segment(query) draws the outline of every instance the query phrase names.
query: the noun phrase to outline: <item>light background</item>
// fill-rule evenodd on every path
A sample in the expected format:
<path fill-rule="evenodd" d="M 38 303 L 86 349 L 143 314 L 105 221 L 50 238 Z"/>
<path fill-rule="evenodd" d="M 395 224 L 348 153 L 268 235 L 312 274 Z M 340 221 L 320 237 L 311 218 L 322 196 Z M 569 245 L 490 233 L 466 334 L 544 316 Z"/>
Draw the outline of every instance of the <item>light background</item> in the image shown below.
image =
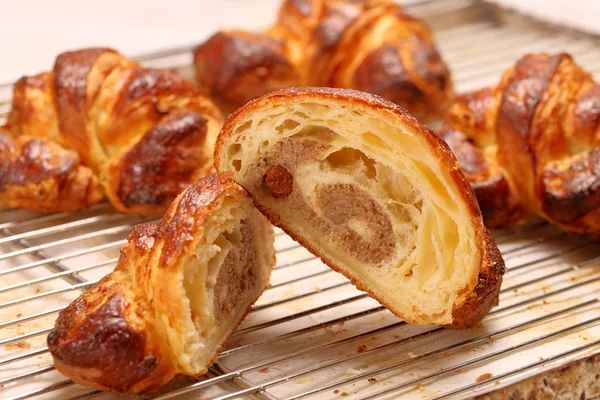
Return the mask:
<path fill-rule="evenodd" d="M 106 46 L 115 48 L 126 55 L 133 56 L 172 47 L 197 44 L 219 28 L 238 27 L 249 29 L 258 29 L 268 25 L 274 18 L 280 0 L 53 0 L 0 0 L 0 83 L 12 82 L 22 75 L 49 69 L 53 63 L 55 56 L 62 51 L 93 46 Z M 497 0 L 540 16 L 562 21 L 574 26 L 600 31 L 600 0 Z"/>

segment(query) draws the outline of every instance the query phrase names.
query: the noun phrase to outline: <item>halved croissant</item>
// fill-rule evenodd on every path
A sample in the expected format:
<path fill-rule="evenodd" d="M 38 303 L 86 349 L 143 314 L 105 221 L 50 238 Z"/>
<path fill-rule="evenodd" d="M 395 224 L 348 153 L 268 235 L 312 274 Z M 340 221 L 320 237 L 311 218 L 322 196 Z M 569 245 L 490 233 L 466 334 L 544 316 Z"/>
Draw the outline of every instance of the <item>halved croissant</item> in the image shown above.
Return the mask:
<path fill-rule="evenodd" d="M 278 89 L 300 85 L 352 88 L 380 95 L 407 109 L 414 115 L 422 119 L 440 116 L 446 109 L 453 95 L 450 73 L 436 50 L 431 32 L 425 23 L 407 15 L 404 9 L 393 0 L 283 0 L 276 23 L 264 33 L 249 33 L 236 30 L 218 32 L 197 48 L 194 56 L 198 81 L 208 94 L 215 99 L 226 112 L 231 112 L 252 99 Z"/>
<path fill-rule="evenodd" d="M 350 90 L 317 88 L 299 88 L 276 92 L 249 103 L 228 117 L 217 141 L 214 160 L 219 171 L 233 171 L 236 181 L 249 191 L 260 211 L 335 270 L 344 274 L 360 289 L 366 291 L 397 315 L 409 322 L 438 324 L 456 328 L 465 328 L 482 319 L 497 302 L 504 266 L 500 253 L 483 223 L 476 199 L 453 154 L 442 140 L 399 107 L 378 97 Z"/>
<path fill-rule="evenodd" d="M 270 272 L 275 260 L 273 229 L 267 219 L 256 210 L 244 190 L 232 181 L 232 174 L 211 174 L 201 179 L 179 195 L 158 225 L 136 225 L 130 235 L 114 271 L 60 312 L 54 328 L 48 336 L 48 345 L 57 369 L 78 383 L 116 392 L 140 393 L 161 386 L 178 374 L 196 376 L 205 373 L 228 338 L 269 283 Z"/>
<path fill-rule="evenodd" d="M 600 138 L 598 131 L 600 116 L 600 88 L 589 74 L 579 67 L 569 55 L 564 53 L 555 55 L 541 54 L 529 54 L 518 60 L 515 66 L 506 71 L 498 87 L 491 89 L 484 89 L 457 99 L 445 118 L 445 126 L 441 133 L 455 153 L 474 187 L 488 225 L 495 227 L 512 227 L 533 212 L 568 232 L 594 235 L 600 238 Z M 477 189 L 482 181 L 468 172 L 477 164 L 489 183 L 485 194 Z"/>
<path fill-rule="evenodd" d="M 179 193 L 187 186 L 211 170 L 214 141 L 222 122 L 220 113 L 210 100 L 200 94 L 195 86 L 171 71 L 143 68 L 110 49 L 86 49 L 58 55 L 53 71 L 19 79 L 15 86 L 12 107 L 3 137 L 10 136 L 19 142 L 20 156 L 0 154 L 0 165 L 21 179 L 10 179 L 0 173 L 0 200 L 10 205 L 43 212 L 76 211 L 98 202 L 106 195 L 116 210 L 126 213 L 160 216 Z M 53 153 L 51 162 L 35 161 L 40 174 L 33 174 L 26 150 L 25 143 L 44 143 L 45 152 Z M 75 164 L 88 179 L 87 190 L 81 179 L 71 179 Z M 56 194 L 57 190 L 63 193 L 79 193 L 75 198 L 64 199 Z"/>

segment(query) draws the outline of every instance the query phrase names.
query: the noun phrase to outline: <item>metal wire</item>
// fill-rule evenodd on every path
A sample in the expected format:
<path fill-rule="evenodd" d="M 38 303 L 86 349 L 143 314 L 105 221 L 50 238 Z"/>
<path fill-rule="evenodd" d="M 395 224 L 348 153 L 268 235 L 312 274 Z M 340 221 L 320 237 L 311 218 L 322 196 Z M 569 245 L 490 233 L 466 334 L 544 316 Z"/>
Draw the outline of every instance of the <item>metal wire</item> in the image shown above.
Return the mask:
<path fill-rule="evenodd" d="M 401 394 L 409 398 L 416 389 L 443 382 L 446 376 L 476 369 L 478 365 L 496 360 L 510 362 L 510 369 L 493 376 L 493 381 L 500 381 L 574 357 L 600 351 L 599 332 L 600 250 L 593 240 L 571 237 L 541 222 L 514 232 L 495 232 L 495 237 L 507 263 L 508 271 L 501 292 L 500 305 L 488 315 L 489 330 L 464 336 L 441 328 L 412 326 L 398 319 L 323 264 L 280 231 L 275 234 L 279 261 L 273 272 L 273 283 L 210 369 L 207 378 L 197 382 L 188 381 L 153 396 L 160 399 L 200 395 L 214 389 L 218 400 L 256 395 L 271 399 L 289 399 L 331 395 L 330 390 L 349 390 L 376 376 L 387 381 L 385 386 L 368 385 L 353 393 L 354 398 L 368 399 Z M 16 400 L 35 397 L 88 399 L 105 395 L 95 389 L 82 392 L 80 387 L 56 373 L 43 340 L 58 313 L 77 295 L 97 282 L 101 276 L 110 271 L 132 225 L 143 220 L 112 213 L 105 203 L 78 214 L 63 213 L 47 215 L 6 211 L 0 214 L 0 253 L 0 397 Z M 437 33 L 440 50 L 452 69 L 458 92 L 498 83 L 502 71 L 527 51 L 570 51 L 589 72 L 600 73 L 600 46 L 596 38 L 552 27 L 512 13 L 489 14 L 484 2 L 465 0 L 428 1 L 409 7 L 412 13 L 427 20 Z M 589 340 L 533 363 L 514 358 L 514 353 L 563 340 L 586 331 Z M 456 398 L 496 388 L 490 380 L 447 385 L 431 398 Z M 192 45 L 137 57 L 142 63 L 167 62 L 191 51 Z M 451 354 L 461 356 L 440 370 L 424 370 L 420 377 L 406 379 L 406 373 Z M 472 351 L 486 341 L 513 339 L 513 343 L 482 353 Z M 360 366 L 368 360 L 377 360 L 373 367 L 350 376 L 334 372 L 349 366 Z M 0 99 L 0 123 L 10 109 L 10 99 Z M 400 359 L 396 353 L 417 348 L 418 355 Z M 357 353 L 356 345 L 376 338 L 376 342 Z M 538 307 L 549 308 L 541 314 L 532 313 Z M 319 380 L 320 374 L 332 373 L 329 379 Z M 11 85 L 0 85 L 6 91 Z M 26 343 L 21 351 L 17 345 Z M 566 320 L 573 322 L 560 326 Z"/>

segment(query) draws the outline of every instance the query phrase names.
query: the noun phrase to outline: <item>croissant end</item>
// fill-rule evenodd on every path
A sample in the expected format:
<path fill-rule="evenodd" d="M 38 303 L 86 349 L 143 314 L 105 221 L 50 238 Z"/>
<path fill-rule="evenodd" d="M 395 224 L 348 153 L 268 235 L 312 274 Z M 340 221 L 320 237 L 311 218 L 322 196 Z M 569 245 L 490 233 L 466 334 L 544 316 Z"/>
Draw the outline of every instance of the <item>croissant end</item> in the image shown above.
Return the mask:
<path fill-rule="evenodd" d="M 230 174 L 213 174 L 202 178 L 179 196 L 158 225 L 146 225 L 135 227 L 121 253 L 116 269 L 60 313 L 55 326 L 48 336 L 48 345 L 57 369 L 78 383 L 116 392 L 140 393 L 160 387 L 177 375 L 198 376 L 205 373 L 226 341 L 267 286 L 274 261 L 274 237 L 271 225 L 254 207 L 243 189 L 233 182 Z"/>

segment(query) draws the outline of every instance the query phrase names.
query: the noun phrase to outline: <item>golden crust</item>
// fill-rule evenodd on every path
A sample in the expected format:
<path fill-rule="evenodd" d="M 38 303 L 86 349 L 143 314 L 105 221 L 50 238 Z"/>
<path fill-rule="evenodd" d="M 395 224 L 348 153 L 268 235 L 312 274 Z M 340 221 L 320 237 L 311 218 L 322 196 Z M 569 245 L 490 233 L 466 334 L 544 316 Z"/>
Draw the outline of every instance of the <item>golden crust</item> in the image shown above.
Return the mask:
<path fill-rule="evenodd" d="M 444 126 L 439 132 L 440 136 L 446 141 L 457 158 L 468 180 L 474 189 L 486 226 L 490 228 L 512 228 L 526 221 L 528 214 L 523 205 L 510 177 L 497 162 L 497 145 L 494 133 L 495 127 L 493 121 L 497 112 L 496 92 L 487 88 L 458 97 L 447 113 L 444 120 Z"/>
<path fill-rule="evenodd" d="M 296 68 L 285 55 L 283 41 L 263 35 L 240 31 L 221 31 L 211 37 L 195 50 L 194 59 L 197 80 L 200 86 L 209 96 L 217 101 L 220 108 L 226 113 L 230 113 L 246 102 L 269 92 L 283 88 L 300 84 L 301 80 Z"/>
<path fill-rule="evenodd" d="M 169 381 L 177 371 L 174 357 L 159 336 L 154 325 L 152 313 L 148 310 L 150 303 L 143 294 L 143 287 L 138 287 L 137 277 L 146 274 L 147 260 L 161 229 L 159 225 L 140 225 L 134 227 L 122 251 L 114 272 L 108 275 L 78 298 L 60 313 L 55 326 L 48 336 L 48 344 L 57 369 L 75 382 L 105 390 L 136 393 L 158 387 Z"/>
<path fill-rule="evenodd" d="M 527 54 L 505 73 L 498 87 L 479 91 L 458 99 L 446 116 L 446 126 L 441 133 L 449 140 L 476 191 L 480 183 L 488 184 L 485 192 L 477 193 L 482 210 L 489 210 L 486 221 L 490 227 L 512 227 L 532 212 L 569 232 L 600 236 L 600 174 L 597 167 L 600 161 L 600 150 L 597 133 L 600 116 L 600 89 L 591 76 L 580 68 L 568 54 Z M 457 138 L 467 137 L 469 143 Z M 479 160 L 474 161 L 479 152 Z"/>
<path fill-rule="evenodd" d="M 38 184 L 34 181 L 21 181 L 18 187 L 13 185 L 11 194 L 1 195 L 15 199 L 8 205 L 46 212 L 64 211 L 67 202 L 71 211 L 81 209 L 93 203 L 101 200 L 103 186 L 111 203 L 120 212 L 152 216 L 161 215 L 182 189 L 211 170 L 213 142 L 222 121 L 220 113 L 210 100 L 203 96 L 193 84 L 183 79 L 173 72 L 139 67 L 136 63 L 109 49 L 86 49 L 58 55 L 53 71 L 20 79 L 15 86 L 12 107 L 5 129 L 15 138 L 25 137 L 42 139 L 46 142 L 53 142 L 52 147 L 56 153 L 59 146 L 63 148 L 62 155 L 77 155 L 77 161 L 87 173 L 91 172 L 95 187 L 88 197 L 80 195 L 65 200 L 55 196 L 53 202 L 40 200 L 38 205 L 31 193 Z M 180 124 L 174 123 L 174 119 L 185 120 L 185 112 L 205 121 L 193 133 L 188 126 L 187 138 L 183 139 Z M 161 162 L 162 170 L 157 172 L 156 164 L 147 163 L 147 155 L 152 147 L 157 162 L 160 155 L 173 157 L 177 160 L 171 166 Z M 147 183 L 150 179 L 154 181 L 154 187 L 150 188 Z M 27 200 L 19 203 L 19 196 Z M 161 131 L 159 142 L 156 131 Z"/>
<path fill-rule="evenodd" d="M 468 328 L 482 319 L 497 302 L 504 269 L 504 262 L 498 249 L 491 236 L 483 224 L 480 210 L 473 191 L 465 177 L 454 155 L 446 143 L 438 136 L 397 105 L 380 97 L 354 90 L 323 88 L 291 88 L 270 94 L 249 103 L 228 117 L 217 140 L 215 151 L 215 167 L 220 171 L 227 169 L 225 159 L 227 152 L 226 146 L 236 134 L 235 127 L 242 125 L 255 112 L 269 107 L 269 104 L 285 103 L 289 99 L 300 98 L 310 100 L 337 99 L 343 101 L 344 106 L 351 110 L 354 105 L 365 105 L 377 111 L 380 118 L 392 121 L 396 124 L 410 126 L 410 130 L 416 132 L 425 139 L 436 156 L 447 168 L 469 213 L 469 218 L 475 229 L 475 240 L 482 255 L 479 270 L 474 279 L 473 289 L 461 304 L 456 304 L 452 311 L 453 323 L 448 325 L 449 328 L 458 329 Z M 267 207 L 249 190 L 257 207 L 274 225 L 279 227 L 337 272 L 343 273 L 359 289 L 367 292 L 399 317 L 406 318 L 407 322 L 414 322 L 371 289 L 368 283 L 348 273 L 347 269 L 340 267 L 339 261 L 330 258 L 308 240 L 282 221 L 278 212 Z"/>
<path fill-rule="evenodd" d="M 136 142 L 122 149 L 119 154 L 114 156 L 108 168 L 106 183 L 106 193 L 112 205 L 118 211 L 146 215 L 162 216 L 164 212 L 164 204 L 174 198 L 187 187 L 189 182 L 194 182 L 211 168 L 210 158 L 206 157 L 204 153 L 207 143 L 207 120 L 199 114 L 185 110 L 175 110 L 167 115 L 156 125 L 148 131 Z M 143 175 L 134 171 L 146 171 Z"/>
<path fill-rule="evenodd" d="M 0 201 L 8 207 L 23 208 L 41 212 L 76 211 L 102 201 L 103 191 L 100 183 L 97 178 L 89 168 L 81 165 L 78 153 L 63 148 L 49 140 L 27 136 L 21 136 L 15 140 L 7 132 L 0 128 Z"/>
<path fill-rule="evenodd" d="M 358 89 L 382 96 L 400 105 L 419 118 L 432 119 L 444 112 L 453 96 L 453 90 L 449 72 L 436 49 L 431 32 L 426 24 L 407 15 L 402 7 L 390 0 L 364 1 L 336 0 L 284 0 L 281 5 L 276 23 L 262 35 L 237 31 L 218 32 L 195 50 L 195 61 L 198 80 L 208 93 L 213 96 L 229 111 L 241 106 L 250 100 L 282 88 L 296 86 L 323 86 Z"/>
<path fill-rule="evenodd" d="M 217 205 L 225 196 L 239 201 L 248 201 L 245 191 L 233 182 L 230 174 L 211 174 L 201 179 L 180 194 L 159 223 L 135 226 L 122 250 L 115 270 L 100 281 L 60 312 L 53 330 L 48 334 L 48 345 L 58 370 L 76 382 L 104 390 L 137 394 L 160 387 L 178 374 L 191 375 L 202 375 L 214 360 L 227 339 L 268 284 L 268 275 L 261 277 L 256 290 L 240 317 L 230 323 L 231 328 L 215 347 L 210 350 L 205 363 L 191 373 L 189 369 L 179 363 L 179 356 L 163 325 L 166 320 L 171 329 L 181 329 L 184 320 L 192 317 L 180 313 L 177 306 L 185 296 L 171 283 L 182 280 L 182 261 L 195 254 L 198 241 L 206 241 L 205 232 L 210 228 L 208 220 L 219 212 Z M 256 244 L 266 251 L 268 263 L 259 267 L 269 272 L 274 264 L 273 233 L 265 221 L 259 230 L 252 233 L 258 236 Z"/>

